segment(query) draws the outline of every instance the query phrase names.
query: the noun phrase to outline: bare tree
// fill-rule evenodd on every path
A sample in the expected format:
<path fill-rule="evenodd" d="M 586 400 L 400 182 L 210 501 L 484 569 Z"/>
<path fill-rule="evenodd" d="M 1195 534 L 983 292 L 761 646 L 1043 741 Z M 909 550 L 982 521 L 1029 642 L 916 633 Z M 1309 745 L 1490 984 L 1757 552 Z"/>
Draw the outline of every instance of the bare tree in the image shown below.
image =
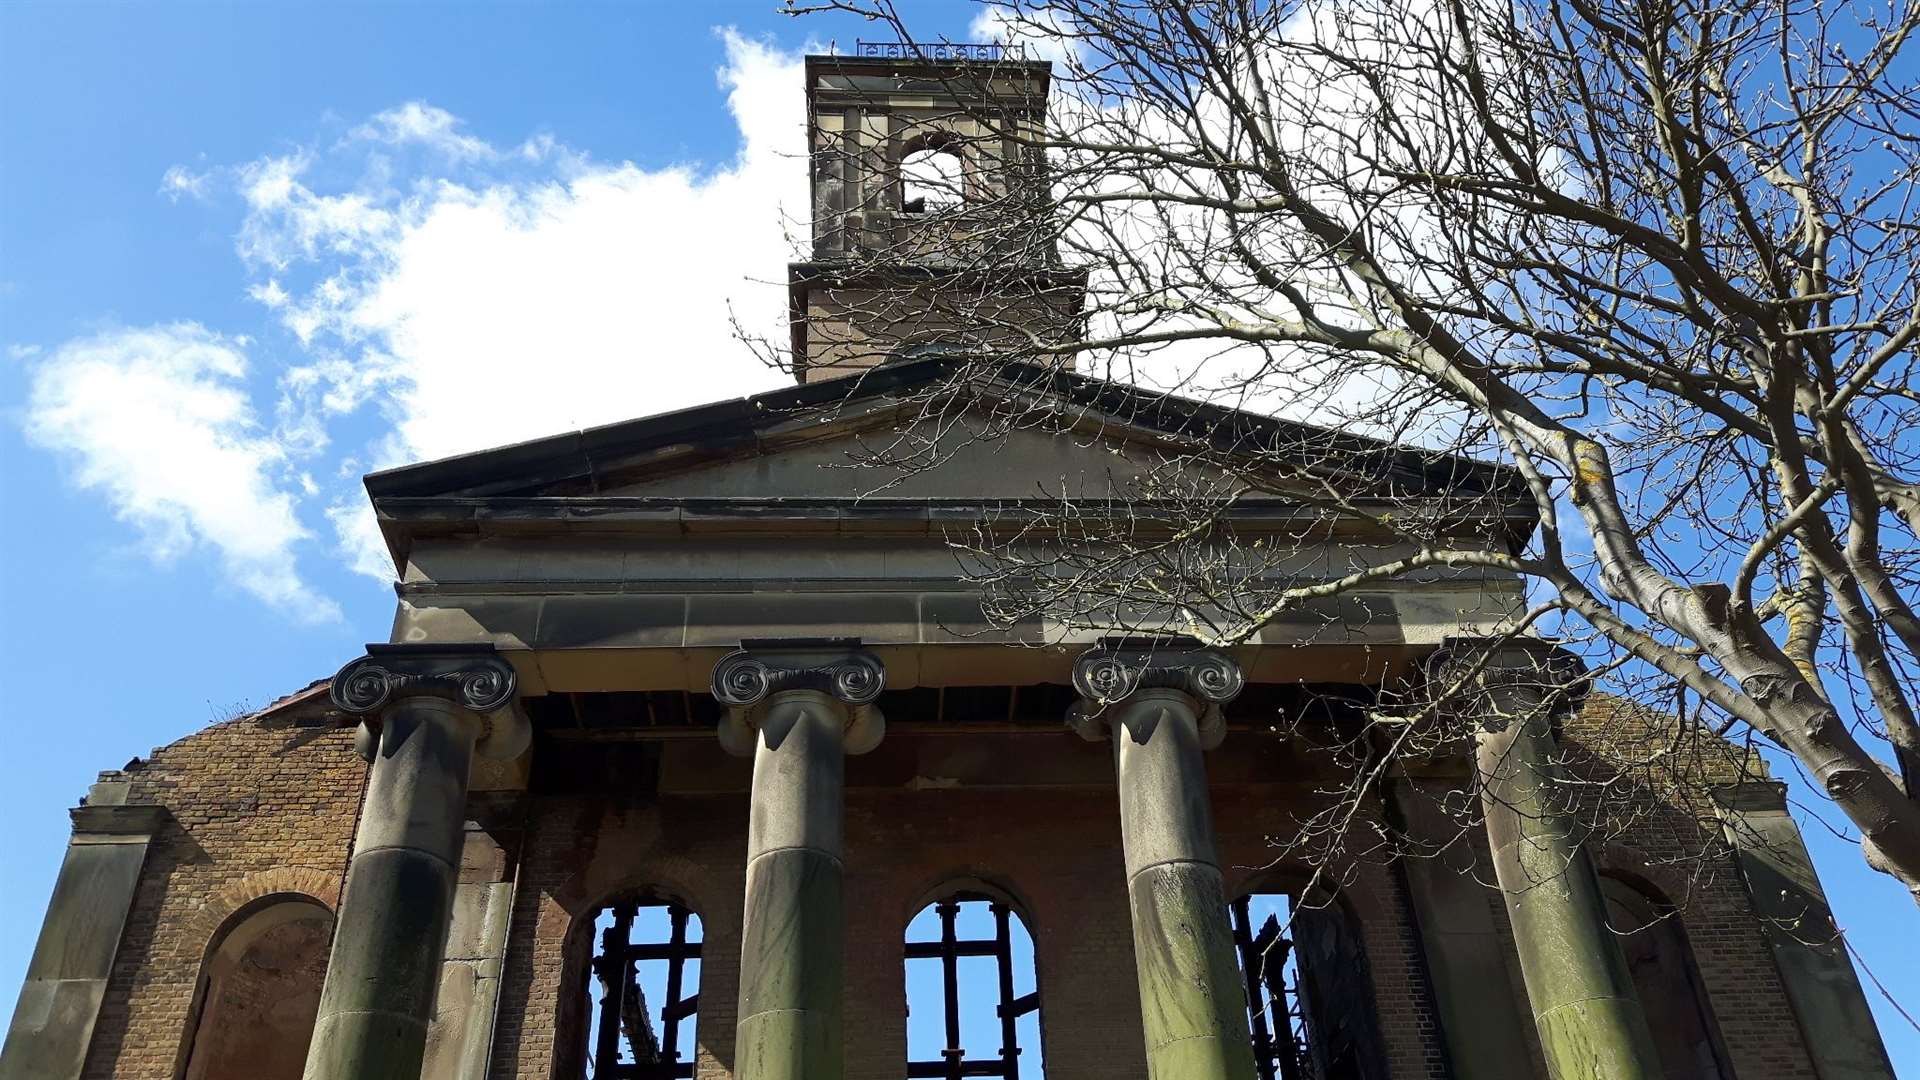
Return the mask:
<path fill-rule="evenodd" d="M 1920 69 L 1907 45 L 1920 19 L 1912 0 L 1291 0 L 1019 0 L 998 10 L 1009 35 L 1060 56 L 1046 125 L 994 129 L 1024 149 L 1029 185 L 937 198 L 943 173 L 914 178 L 922 215 L 946 216 L 946 229 L 850 254 L 879 266 L 934 251 L 976 288 L 896 299 L 893 321 L 920 319 L 974 343 L 914 433 L 874 452 L 903 470 L 931 464 L 962 421 L 970 384 L 1010 356 L 1162 389 L 1187 399 L 1311 418 L 1325 436 L 1283 438 L 1192 408 L 1194 436 L 1112 493 L 1130 512 L 1095 514 L 1073 504 L 982 527 L 967 551 L 1005 618 L 1039 611 L 1174 629 L 1220 644 L 1247 640 L 1277 618 L 1394 575 L 1479 569 L 1525 580 L 1529 622 L 1588 642 L 1588 654 L 1706 731 L 1756 738 L 1787 752 L 1858 829 L 1867 862 L 1920 892 L 1920 731 L 1915 718 L 1915 540 L 1920 521 L 1920 400 L 1911 384 L 1920 311 L 1915 252 L 1920 236 Z M 1304 500 L 1393 537 L 1378 557 L 1309 576 L 1289 560 L 1312 535 L 1249 537 L 1225 526 L 1237 507 L 1265 496 Z M 1350 435 L 1416 443 L 1443 469 L 1459 455 L 1497 461 L 1505 470 L 1442 505 L 1397 499 L 1392 472 Z M 1025 287 L 1046 311 L 1083 274 L 1086 302 L 1075 318 L 1035 319 L 1005 299 Z M 914 41 L 890 0 L 847 0 L 802 7 L 858 12 Z M 1530 509 L 1507 548 L 1482 542 L 1517 497 Z M 998 428 L 1040 422 L 1000 395 Z"/>

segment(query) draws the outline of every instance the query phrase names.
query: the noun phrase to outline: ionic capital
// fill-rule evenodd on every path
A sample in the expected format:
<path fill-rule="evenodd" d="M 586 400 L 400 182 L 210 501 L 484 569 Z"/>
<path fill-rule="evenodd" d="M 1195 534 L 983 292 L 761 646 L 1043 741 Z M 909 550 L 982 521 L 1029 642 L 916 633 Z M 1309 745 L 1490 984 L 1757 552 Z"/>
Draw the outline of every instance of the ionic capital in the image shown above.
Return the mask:
<path fill-rule="evenodd" d="M 512 665 L 499 656 L 492 645 L 441 645 L 369 644 L 366 655 L 347 663 L 330 682 L 329 699 L 341 711 L 362 717 L 362 754 L 369 752 L 377 729 L 390 709 L 425 699 L 449 704 L 453 715 L 470 716 L 481 725 L 475 751 L 488 758 L 514 758 L 525 750 L 531 739 L 530 724 L 515 699 L 517 677 Z"/>
<path fill-rule="evenodd" d="M 832 640 L 815 642 L 749 641 L 716 663 L 711 679 L 712 694 L 729 711 L 719 731 L 722 746 L 735 755 L 749 756 L 754 753 L 755 731 L 766 719 L 771 708 L 783 699 L 807 698 L 827 703 L 845 713 L 845 753 L 862 755 L 876 747 L 884 734 L 884 717 L 874 703 L 886 686 L 886 670 L 882 661 L 855 641 Z"/>
<path fill-rule="evenodd" d="M 1555 699 L 1566 708 L 1578 704 L 1589 688 L 1586 665 L 1578 656 L 1550 641 L 1526 636 L 1450 639 L 1424 662 L 1427 681 L 1432 694 L 1449 696 L 1445 711 L 1482 720 L 1499 717 Z"/>
<path fill-rule="evenodd" d="M 1068 722 L 1086 740 L 1101 741 L 1120 709 L 1133 702 L 1168 697 L 1180 700 L 1193 711 L 1204 749 L 1217 746 L 1226 733 L 1222 706 L 1237 697 L 1245 685 L 1244 674 L 1235 660 L 1224 652 L 1191 643 L 1109 639 L 1078 657 L 1073 668 L 1073 683 L 1080 696 L 1070 713 Z"/>

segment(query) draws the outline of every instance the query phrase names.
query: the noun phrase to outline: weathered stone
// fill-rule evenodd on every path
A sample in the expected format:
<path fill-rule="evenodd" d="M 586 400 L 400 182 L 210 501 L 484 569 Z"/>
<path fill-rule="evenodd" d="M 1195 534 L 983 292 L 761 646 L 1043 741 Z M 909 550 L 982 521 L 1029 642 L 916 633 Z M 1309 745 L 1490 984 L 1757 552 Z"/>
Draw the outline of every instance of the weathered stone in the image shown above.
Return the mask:
<path fill-rule="evenodd" d="M 1501 1080 L 1514 1074 L 1514 1064 L 1530 1057 L 1524 1032 L 1527 1012 L 1509 987 L 1503 943 L 1488 907 L 1488 891 L 1476 873 L 1472 844 L 1455 842 L 1457 825 L 1440 810 L 1437 801 L 1445 792 L 1423 790 L 1424 785 L 1400 777 L 1389 788 L 1403 826 L 1415 842 L 1429 846 L 1431 851 L 1401 860 L 1422 952 L 1431 981 L 1451 1070 L 1456 1080 Z"/>
<path fill-rule="evenodd" d="M 380 729 L 305 1075 L 308 1080 L 359 1080 L 366 1077 L 419 1077 L 441 969 L 464 836 L 466 792 L 475 745 L 487 727 L 484 720 L 460 702 L 500 710 L 513 692 L 512 671 L 489 657 L 474 663 L 465 652 L 443 657 L 409 651 L 396 657 L 391 668 L 355 662 L 342 671 L 356 680 L 335 686 L 333 697 L 342 707 L 380 709 Z"/>
<path fill-rule="evenodd" d="M 1224 1077 L 1250 1080 L 1255 1074 L 1245 1000 L 1229 927 L 1224 917 L 1226 906 L 1219 869 L 1208 863 L 1166 861 L 1129 877 L 1134 949 L 1151 1076 L 1163 1080 Z"/>
<path fill-rule="evenodd" d="M 755 766 L 752 775 L 736 1037 L 736 1076 L 743 1080 L 839 1077 L 843 1061 L 841 1007 L 844 978 L 841 846 L 844 790 L 844 757 L 853 738 L 856 752 L 873 749 L 885 724 L 871 703 L 885 685 L 885 669 L 870 653 L 830 647 L 736 652 L 722 659 L 711 676 L 714 695 L 731 710 L 721 732 L 721 744 L 737 754 L 750 737 Z"/>
<path fill-rule="evenodd" d="M 0 1078 L 7 1080 L 69 1080 L 80 1076 L 151 838 L 165 816 L 158 807 L 124 805 L 125 791 L 109 790 L 109 804 L 82 806 L 74 815 L 76 830 L 63 861 L 0 1057 Z"/>
<path fill-rule="evenodd" d="M 1221 876 L 1217 863 L 1202 748 L 1220 738 L 1219 706 L 1239 694 L 1244 678 L 1231 659 L 1215 651 L 1117 643 L 1087 652 L 1075 663 L 1074 680 L 1081 697 L 1070 720 L 1085 738 L 1096 738 L 1108 730 L 1113 741 L 1140 1003 L 1150 1076 L 1156 1080 L 1254 1080 L 1255 1068 L 1244 985 L 1236 962 Z M 1203 732 L 1202 708 L 1212 721 Z"/>
<path fill-rule="evenodd" d="M 1606 921 L 1604 903 L 1583 845 L 1585 835 L 1555 747 L 1549 696 L 1565 690 L 1578 675 L 1578 663 L 1569 655 L 1538 643 L 1510 647 L 1491 656 L 1470 644 L 1436 663 L 1435 679 L 1449 686 L 1466 680 L 1476 729 L 1475 752 L 1494 870 L 1506 902 L 1530 1004 L 1550 1074 L 1555 1079 L 1655 1080 L 1663 1072 L 1620 949 Z"/>
<path fill-rule="evenodd" d="M 1771 950 L 1785 990 L 1804 1031 L 1822 1033 L 1806 1046 L 1820 1080 L 1892 1080 L 1894 1073 L 1865 996 L 1854 972 L 1799 830 L 1788 811 L 1783 784 L 1751 783 L 1721 791 L 1717 800 L 1726 835 L 1735 850 L 1740 873 Z"/>

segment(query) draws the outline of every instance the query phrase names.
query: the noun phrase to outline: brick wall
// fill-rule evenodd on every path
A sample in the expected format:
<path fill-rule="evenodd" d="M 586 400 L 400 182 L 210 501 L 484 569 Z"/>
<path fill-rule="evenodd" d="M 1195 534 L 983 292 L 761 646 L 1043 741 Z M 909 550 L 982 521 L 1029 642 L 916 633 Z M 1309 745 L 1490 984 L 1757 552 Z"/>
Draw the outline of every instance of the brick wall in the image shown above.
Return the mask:
<path fill-rule="evenodd" d="M 144 764 L 126 775 L 133 783 L 130 802 L 166 805 L 172 818 L 151 847 L 129 915 L 89 1054 L 86 1077 L 130 1080 L 173 1080 L 203 961 L 216 933 L 237 913 L 256 900 L 276 894 L 303 894 L 331 907 L 336 905 L 363 790 L 366 765 L 352 749 L 352 732 L 328 726 L 295 726 L 282 720 L 247 717 L 214 725 L 155 751 Z"/>
<path fill-rule="evenodd" d="M 1769 948 L 1723 836 L 1710 793 L 1715 787 L 1765 779 L 1765 768 L 1755 755 L 1693 729 L 1676 734 L 1673 717 L 1609 695 L 1595 695 L 1578 715 L 1567 720 L 1561 738 L 1575 768 L 1588 776 L 1612 776 L 1595 839 L 1589 844 L 1597 870 L 1630 883 L 1647 896 L 1670 905 L 1693 955 L 1705 1001 L 1736 1075 L 1791 1080 L 1816 1077 Z"/>
<path fill-rule="evenodd" d="M 915 739 L 896 732 L 873 758 L 850 761 L 846 816 L 847 988 L 845 1001 L 847 1080 L 898 1080 L 906 1054 L 903 942 L 907 923 L 954 883 L 980 882 L 1012 899 L 1034 939 L 1048 1080 L 1138 1080 L 1145 1072 L 1115 790 L 1107 746 L 1088 745 L 1067 734 Z M 710 745 L 677 745 L 668 757 L 661 794 L 622 793 L 533 795 L 496 1038 L 494 1078 L 578 1076 L 588 937 L 581 930 L 596 908 L 624 890 L 650 886 L 691 904 L 706 929 L 697 1035 L 701 1080 L 731 1076 L 741 882 L 745 847 L 747 762 L 727 759 Z M 1342 896 L 1360 924 L 1393 1076 L 1412 1078 L 1444 1076 L 1431 1004 L 1397 880 L 1388 866 L 1360 866 Z M 1214 788 L 1218 842 L 1230 889 L 1244 888 L 1271 859 L 1270 837 L 1290 820 L 1310 786 L 1246 783 L 1230 764 Z M 1074 780 L 1073 786 L 1022 786 L 1036 771 Z M 967 782 L 998 771 L 1005 784 Z"/>
<path fill-rule="evenodd" d="M 1060 734 L 914 738 L 899 730 L 876 754 L 850 762 L 847 807 L 848 1080 L 896 1080 L 906 1053 L 902 941 L 908 920 L 952 882 L 982 881 L 1014 899 L 1034 938 L 1048 1076 L 1056 1080 L 1133 1080 L 1145 1074 L 1109 748 Z M 702 917 L 705 944 L 697 1038 L 701 1080 L 731 1075 L 749 763 L 725 757 L 710 740 L 692 739 L 639 750 L 595 747 L 537 775 L 528 795 L 476 794 L 475 819 L 499 839 L 515 898 L 491 1071 L 496 1079 L 580 1076 L 590 914 L 618 893 L 648 887 L 685 901 Z M 346 730 L 248 718 L 217 725 L 160 750 L 134 773 L 133 801 L 168 806 L 173 819 L 154 845 L 131 913 L 91 1053 L 88 1076 L 169 1079 L 174 1075 L 203 957 L 219 927 L 256 897 L 293 892 L 336 903 L 366 773 Z M 1644 790 L 1645 800 L 1597 851 L 1601 865 L 1676 903 L 1714 1016 L 1740 1076 L 1793 1078 L 1813 1075 L 1771 959 L 1730 863 L 1712 851 L 1712 822 Z M 1391 866 L 1358 863 L 1340 891 L 1364 942 L 1387 1059 L 1395 1078 L 1444 1077 L 1443 1054 L 1402 880 Z M 1314 784 L 1270 782 L 1271 749 L 1239 734 L 1209 759 L 1220 859 L 1232 892 L 1273 874 L 1271 842 L 1313 798 Z M 1507 929 L 1497 892 L 1487 891 L 1498 927 Z"/>

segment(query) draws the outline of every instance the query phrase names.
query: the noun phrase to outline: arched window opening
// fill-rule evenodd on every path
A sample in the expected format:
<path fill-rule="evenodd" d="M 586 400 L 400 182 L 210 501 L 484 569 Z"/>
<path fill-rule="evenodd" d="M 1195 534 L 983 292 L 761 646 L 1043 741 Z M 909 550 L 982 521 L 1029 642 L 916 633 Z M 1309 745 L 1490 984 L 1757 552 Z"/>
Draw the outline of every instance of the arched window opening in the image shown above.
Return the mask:
<path fill-rule="evenodd" d="M 184 1080 L 298 1080 L 302 1075 L 325 975 L 334 922 L 331 910 L 305 897 L 276 897 L 240 915 L 222 930 L 203 965 L 196 1012 L 185 1049 Z"/>
<path fill-rule="evenodd" d="M 1600 875 L 1601 890 L 1606 903 L 1609 924 L 1617 935 L 1638 997 L 1650 1028 L 1665 1080 L 1732 1080 L 1723 1044 L 1706 998 L 1683 929 L 1669 905 L 1652 897 L 1633 884 L 1609 875 Z"/>
<path fill-rule="evenodd" d="M 1032 941 L 1022 920 L 1003 902 L 980 893 L 960 891 L 922 909 L 909 924 L 905 949 L 908 1014 L 908 1078 L 1044 1077 Z M 1029 1047 L 1031 1052 L 1024 1075 L 1022 1056 Z"/>
<path fill-rule="evenodd" d="M 911 145 L 901 159 L 902 212 L 909 215 L 933 214 L 964 202 L 966 192 L 965 162 L 958 145 L 950 139 L 934 138 Z"/>
<path fill-rule="evenodd" d="M 1301 904 L 1290 892 L 1254 892 L 1236 899 L 1230 906 L 1231 925 L 1246 989 L 1257 1070 L 1262 1080 L 1375 1080 L 1386 1076 L 1365 956 L 1357 934 L 1334 905 Z"/>
<path fill-rule="evenodd" d="M 671 900 L 642 896 L 614 902 L 598 912 L 594 924 L 596 949 L 592 962 L 588 1076 L 598 1080 L 672 1080 L 693 1076 L 694 1020 L 698 1007 L 702 932 L 699 916 Z"/>

